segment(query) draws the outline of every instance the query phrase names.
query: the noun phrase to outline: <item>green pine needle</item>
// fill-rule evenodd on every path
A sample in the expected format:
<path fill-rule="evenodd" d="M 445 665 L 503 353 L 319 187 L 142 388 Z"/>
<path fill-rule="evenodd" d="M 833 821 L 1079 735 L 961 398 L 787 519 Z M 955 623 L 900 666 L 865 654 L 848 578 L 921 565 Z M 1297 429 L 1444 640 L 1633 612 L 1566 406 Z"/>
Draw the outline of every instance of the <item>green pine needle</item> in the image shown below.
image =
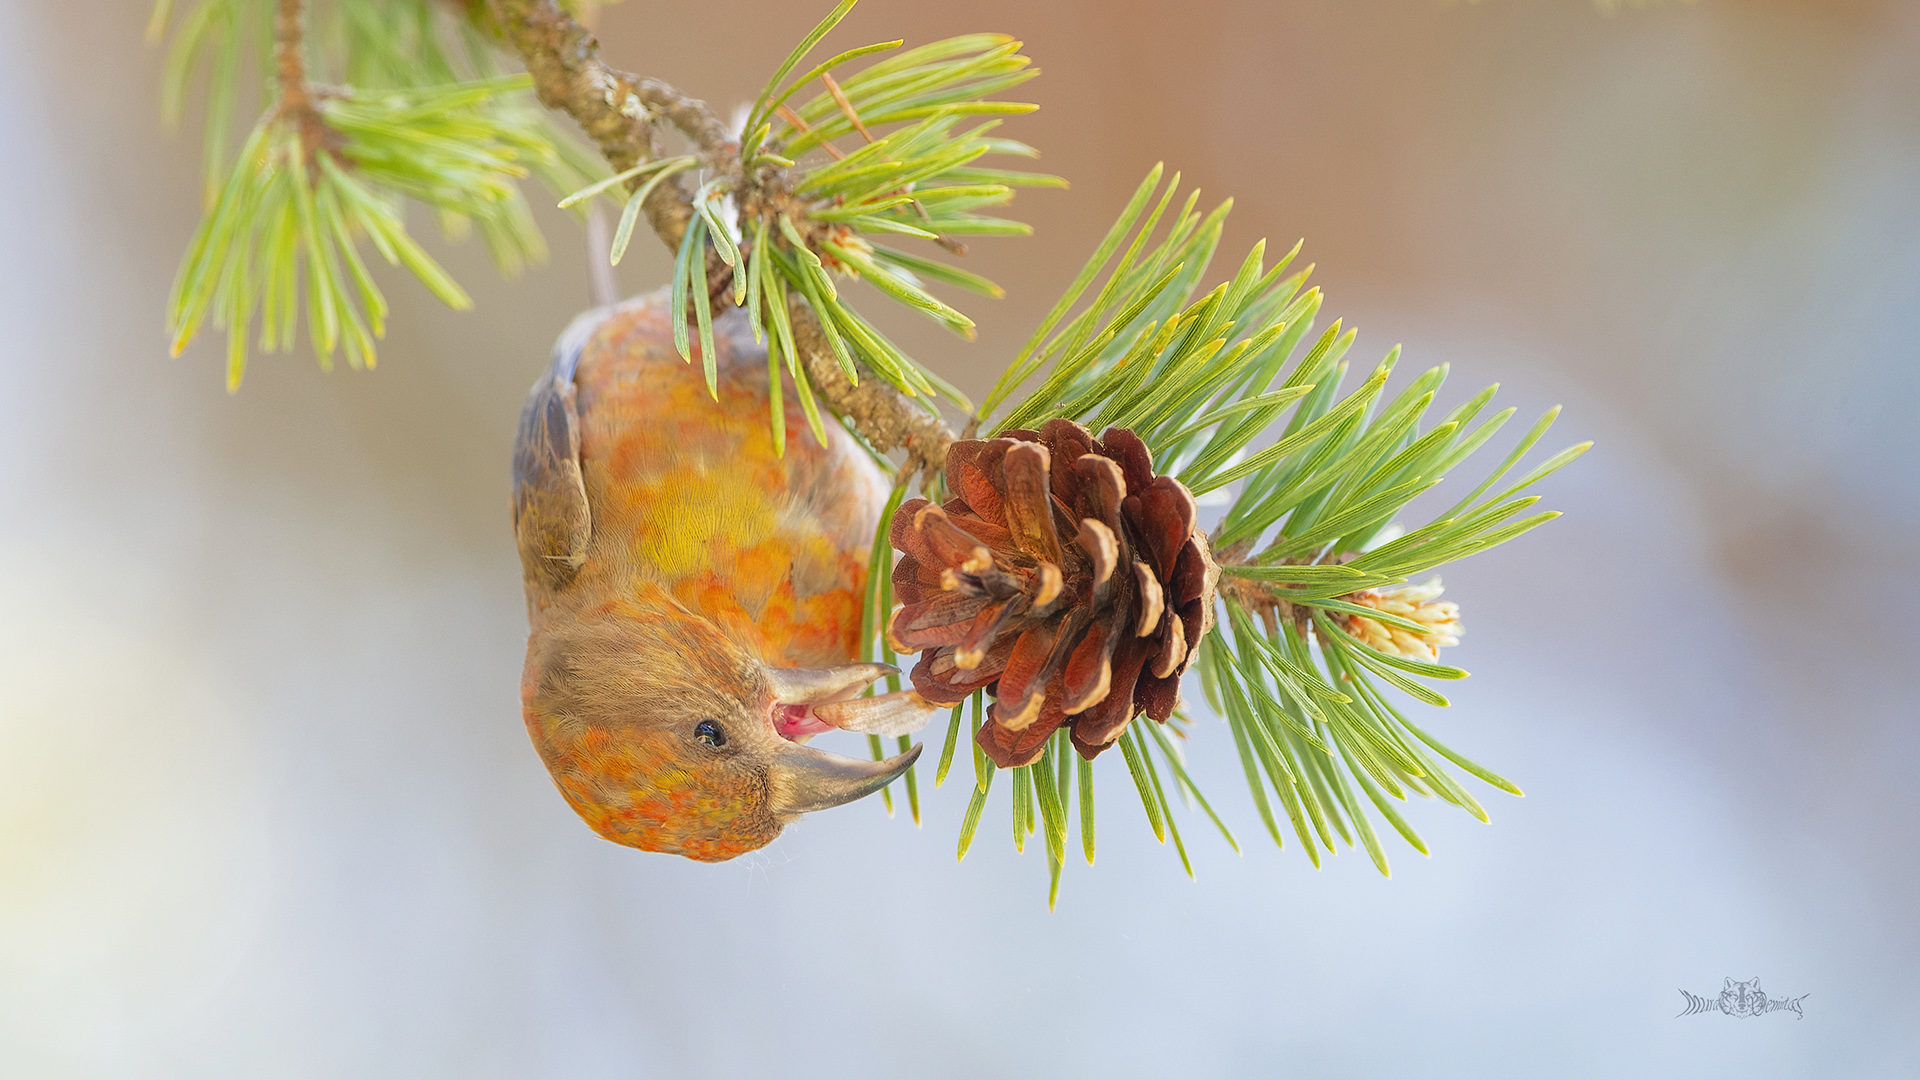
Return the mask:
<path fill-rule="evenodd" d="M 1044 174 L 978 167 L 978 159 L 991 154 L 1033 155 L 1029 146 L 992 135 L 996 121 L 972 123 L 967 118 L 1029 111 L 1033 106 L 987 99 L 1035 75 L 1013 40 L 999 35 L 971 35 L 898 52 L 898 41 L 845 50 L 788 83 L 785 79 L 852 6 L 842 2 L 793 50 L 767 83 L 744 126 L 745 188 L 736 194 L 742 236 L 771 230 L 783 255 L 773 260 L 785 285 L 807 300 L 843 373 L 856 383 L 868 370 L 913 399 L 946 397 L 970 412 L 973 404 L 890 342 L 850 305 L 836 276 L 863 277 L 885 296 L 926 314 L 964 336 L 972 337 L 973 319 L 931 291 L 931 286 L 949 286 L 995 297 L 1003 293 L 993 282 L 938 258 L 873 244 L 874 235 L 934 241 L 950 255 L 965 251 L 958 237 L 1030 232 L 1025 225 L 978 212 L 1008 203 L 1018 187 L 1061 187 L 1065 181 Z M 835 75 L 854 61 L 884 52 L 889 54 L 850 75 Z M 858 141 L 848 149 L 836 145 L 842 139 Z"/>
<path fill-rule="evenodd" d="M 822 38 L 848 14 L 858 0 L 842 0 L 839 4 L 797 45 L 771 77 L 743 126 L 743 130 L 751 132 L 757 129 L 765 114 L 771 110 L 776 87 Z M 781 95 L 782 101 L 788 95 Z"/>
<path fill-rule="evenodd" d="M 501 271 L 511 273 L 547 254 L 519 184 L 530 174 L 568 183 L 580 178 L 551 137 L 545 119 L 519 103 L 531 83 L 523 76 L 328 95 L 319 103 L 319 117 L 337 142 L 311 147 L 296 123 L 272 113 L 262 118 L 232 163 L 218 177 L 206 217 L 183 259 L 169 305 L 169 332 L 176 355 L 208 320 L 229 333 L 228 385 L 237 390 L 247 365 L 251 322 L 260 316 L 259 348 L 270 351 L 290 349 L 295 326 L 304 309 L 312 347 L 324 369 L 342 349 L 353 368 L 374 366 L 375 341 L 383 335 L 388 304 L 367 269 L 358 244 L 369 241 L 384 260 L 404 266 L 442 301 L 459 310 L 471 307 L 471 297 L 409 233 L 397 208 L 402 197 L 425 203 L 452 229 L 476 228 Z M 197 7 L 183 34 L 222 26 L 233 13 L 219 0 Z M 209 125 L 223 131 L 231 104 L 216 66 Z M 197 43 L 176 38 L 177 72 L 190 73 Z M 165 107 L 177 110 L 177 96 L 169 96 Z"/>
<path fill-rule="evenodd" d="M 935 775 L 935 788 L 939 787 L 943 784 L 949 770 L 957 745 L 957 736 L 961 726 L 964 703 L 953 708 Z"/>
<path fill-rule="evenodd" d="M 1391 872 L 1371 817 L 1377 814 L 1423 855 L 1427 849 L 1396 806 L 1411 793 L 1436 797 L 1483 819 L 1486 811 L 1449 771 L 1450 766 L 1511 794 L 1520 789 L 1411 724 L 1388 691 L 1440 708 L 1448 700 L 1427 683 L 1465 678 L 1460 667 L 1376 648 L 1345 630 L 1349 619 L 1366 618 L 1402 634 L 1426 635 L 1428 625 L 1355 599 L 1522 534 L 1551 518 L 1526 491 L 1587 449 L 1576 445 L 1506 481 L 1554 420 L 1550 412 L 1462 502 L 1426 524 L 1403 532 L 1393 523 L 1413 498 L 1437 484 L 1497 434 L 1510 411 L 1473 424 L 1494 397 L 1490 387 L 1436 420 L 1428 420 L 1447 368 L 1430 368 L 1389 394 L 1400 351 L 1393 350 L 1354 385 L 1344 386 L 1355 332 L 1337 322 L 1316 337 L 1312 330 L 1323 296 L 1290 267 L 1299 246 L 1268 267 L 1257 244 L 1227 280 L 1202 293 L 1200 286 L 1224 225 L 1226 206 L 1202 214 L 1192 193 L 1180 204 L 1156 167 L 987 400 L 979 415 L 986 431 L 1034 427 L 1053 417 L 1130 426 L 1147 441 L 1159 473 L 1176 475 L 1197 492 L 1221 492 L 1227 503 L 1214 536 L 1218 551 L 1235 544 L 1226 575 L 1292 605 L 1293 618 L 1247 608 L 1242 590 L 1223 594 L 1221 621 L 1203 639 L 1194 664 L 1205 695 L 1238 753 L 1256 813 L 1277 846 L 1290 831 L 1314 866 L 1343 846 L 1360 846 L 1382 875 Z M 1093 763 L 1078 759 L 1062 731 L 1032 766 L 1012 770 L 1011 825 L 1017 850 L 1036 829 L 1046 830 L 1050 905 L 1057 901 L 1072 794 L 1078 789 L 1082 851 L 1091 863 L 1094 849 Z M 1168 792 L 1169 785 L 1240 851 L 1228 822 L 1196 785 L 1177 744 L 1161 726 L 1141 717 L 1118 738 L 1121 759 L 1155 838 L 1172 843 L 1187 874 L 1194 871 Z M 934 277 L 912 261 L 835 240 L 821 247 L 829 259 L 862 272 Z M 975 747 L 976 782 L 962 826 L 961 855 L 973 841 L 994 769 Z M 872 163 L 850 155 L 828 182 L 852 181 Z M 960 733 L 956 708 L 938 776 L 943 776 Z M 972 731 L 978 736 L 982 693 L 975 693 Z"/>

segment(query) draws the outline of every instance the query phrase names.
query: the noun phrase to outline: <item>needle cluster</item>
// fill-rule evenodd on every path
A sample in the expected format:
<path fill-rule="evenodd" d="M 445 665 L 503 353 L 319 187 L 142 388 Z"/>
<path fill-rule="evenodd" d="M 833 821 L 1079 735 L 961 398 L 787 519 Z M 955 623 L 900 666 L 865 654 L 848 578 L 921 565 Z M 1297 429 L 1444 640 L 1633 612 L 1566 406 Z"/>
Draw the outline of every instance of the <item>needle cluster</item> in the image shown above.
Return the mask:
<path fill-rule="evenodd" d="M 408 200 L 429 209 L 449 238 L 477 233 L 504 274 L 545 259 L 546 247 L 521 186 L 531 175 L 557 191 L 571 190 L 606 168 L 559 132 L 531 100 L 528 76 L 506 74 L 471 24 L 424 0 L 338 0 L 316 41 L 307 34 L 305 4 L 283 0 L 199 0 L 176 20 L 173 0 L 159 0 L 148 25 L 151 39 L 171 37 L 161 101 L 164 118 L 177 124 L 196 68 L 207 68 L 204 152 L 207 210 L 182 261 L 168 309 L 170 343 L 176 354 L 207 324 L 228 332 L 227 384 L 237 390 L 253 346 L 267 352 L 291 350 L 303 311 L 313 351 L 324 368 L 341 352 L 353 368 L 373 366 L 388 304 L 365 262 L 368 249 L 390 264 L 403 266 L 442 301 L 459 310 L 472 306 L 468 294 L 418 242 L 404 219 Z M 248 61 L 258 76 L 260 116 L 231 158 L 229 141 Z M 338 84 L 312 81 L 316 59 L 345 77 Z"/>

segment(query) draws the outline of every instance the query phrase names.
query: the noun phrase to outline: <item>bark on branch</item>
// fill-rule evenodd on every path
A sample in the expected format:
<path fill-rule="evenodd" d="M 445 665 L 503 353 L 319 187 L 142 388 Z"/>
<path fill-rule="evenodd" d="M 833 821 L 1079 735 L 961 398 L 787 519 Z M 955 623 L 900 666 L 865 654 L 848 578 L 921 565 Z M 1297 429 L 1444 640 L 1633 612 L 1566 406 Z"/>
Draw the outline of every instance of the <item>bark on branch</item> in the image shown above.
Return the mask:
<path fill-rule="evenodd" d="M 600 60 L 594 35 L 551 0 L 469 0 L 473 15 L 518 51 L 544 105 L 572 116 L 617 172 L 662 155 L 655 121 L 664 119 L 684 135 L 710 170 L 723 175 L 739 175 L 739 143 L 707 106 L 664 83 L 613 69 Z M 870 372 L 855 386 L 843 374 L 810 308 L 787 297 L 801 359 L 817 391 L 833 411 L 847 418 L 877 450 L 907 449 L 909 469 L 941 470 L 954 435 L 948 426 Z M 689 191 L 676 176 L 657 186 L 643 207 L 652 229 L 670 249 L 677 249 L 692 212 Z"/>
<path fill-rule="evenodd" d="M 325 124 L 316 105 L 316 92 L 308 82 L 305 61 L 305 0 L 277 0 L 273 24 L 275 82 L 278 92 L 275 110 L 279 117 L 295 126 L 308 153 L 336 149 L 341 141 L 340 136 Z"/>

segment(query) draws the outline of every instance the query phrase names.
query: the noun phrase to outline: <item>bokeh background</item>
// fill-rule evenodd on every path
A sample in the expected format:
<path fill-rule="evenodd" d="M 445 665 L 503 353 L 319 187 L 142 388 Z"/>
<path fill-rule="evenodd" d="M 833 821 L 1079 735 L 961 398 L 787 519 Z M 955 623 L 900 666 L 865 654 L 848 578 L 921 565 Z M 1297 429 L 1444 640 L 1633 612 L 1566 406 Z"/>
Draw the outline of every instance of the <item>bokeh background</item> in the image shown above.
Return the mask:
<path fill-rule="evenodd" d="M 1154 160 L 1237 204 L 1222 261 L 1262 236 L 1304 251 L 1368 359 L 1403 341 L 1411 371 L 1451 363 L 1444 405 L 1495 379 L 1523 414 L 1567 406 L 1547 449 L 1591 437 L 1598 449 L 1545 487 L 1565 519 L 1446 575 L 1470 632 L 1449 658 L 1476 672 L 1432 726 L 1527 788 L 1523 801 L 1483 790 L 1491 826 L 1437 803 L 1410 808 L 1435 857 L 1394 845 L 1391 881 L 1353 852 L 1318 870 L 1263 838 L 1217 722 L 1197 732 L 1193 767 L 1242 838 L 1244 857 L 1191 816 L 1195 882 L 1154 842 L 1110 766 L 1098 868 L 1069 866 L 1059 911 L 1046 912 L 1044 855 L 1013 853 L 998 804 L 964 865 L 952 859 L 964 784 L 931 795 L 922 830 L 868 802 L 809 819 L 763 853 L 714 868 L 598 841 L 564 808 L 526 743 L 515 702 L 525 623 L 505 499 L 511 426 L 553 336 L 587 300 L 584 240 L 564 215 L 545 214 L 555 258 L 517 282 L 499 282 L 475 244 L 438 247 L 478 304 L 458 315 L 391 274 L 396 311 L 378 372 L 320 374 L 307 354 L 257 359 L 239 396 L 224 394 L 216 338 L 164 357 L 163 295 L 197 212 L 197 135 L 161 132 L 155 101 L 161 55 L 140 43 L 146 0 L 0 5 L 0 1075 L 11 1077 L 1130 1076 L 1898 1077 L 1920 1060 L 1914 620 L 1920 452 L 1920 5 L 1893 0 L 1701 0 L 1603 13 L 1587 0 L 975 0 L 963 5 L 867 0 L 829 44 L 996 29 L 1022 37 L 1047 74 L 1026 89 L 1043 110 L 1008 126 L 1075 187 L 1020 196 L 1035 238 L 980 242 L 971 259 L 1013 298 L 970 303 L 982 332 L 971 346 L 903 317 L 887 324 L 965 388 L 983 390 Z M 826 0 L 630 0 L 603 13 L 608 57 L 731 109 L 820 14 Z M 1806 1017 L 1673 1016 L 1729 976 L 1806 999 Z M 665 280 L 666 260 L 641 243 L 620 277 L 635 292 Z"/>

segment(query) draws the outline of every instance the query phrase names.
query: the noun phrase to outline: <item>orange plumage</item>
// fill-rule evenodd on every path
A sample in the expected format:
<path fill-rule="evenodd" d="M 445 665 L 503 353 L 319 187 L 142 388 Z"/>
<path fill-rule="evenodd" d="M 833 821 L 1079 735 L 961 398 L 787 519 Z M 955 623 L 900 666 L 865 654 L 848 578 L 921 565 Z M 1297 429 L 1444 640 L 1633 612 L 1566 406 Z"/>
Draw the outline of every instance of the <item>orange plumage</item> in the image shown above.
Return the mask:
<path fill-rule="evenodd" d="M 834 717 L 847 726 L 851 706 L 814 707 L 849 696 L 886 669 L 854 663 L 869 548 L 886 492 L 884 477 L 865 451 L 835 423 L 820 446 L 797 406 L 788 405 L 786 454 L 777 454 L 769 429 L 768 367 L 736 312 L 716 325 L 717 399 L 708 393 L 698 356 L 690 365 L 675 352 L 665 296 L 658 294 L 584 316 L 560 341 L 552 368 L 531 394 L 515 451 L 515 522 L 525 573 L 531 629 L 522 697 L 528 731 L 567 802 L 603 837 L 632 846 L 718 861 L 764 845 L 798 814 L 874 791 L 911 763 L 911 754 L 881 764 L 834 757 L 798 744 Z"/>
<path fill-rule="evenodd" d="M 845 663 L 855 654 L 869 547 L 887 487 L 873 461 L 835 424 L 824 448 L 811 436 L 797 405 L 788 406 L 789 439 L 784 457 L 776 454 L 769 427 L 768 376 L 764 353 L 731 335 L 718 335 L 718 399 L 708 393 L 699 361 L 689 364 L 676 353 L 664 304 L 645 301 L 613 310 L 597 327 L 582 352 L 575 375 L 581 421 L 581 466 L 595 527 L 585 573 L 608 596 L 641 596 L 657 586 L 690 611 L 708 619 L 765 663 L 809 667 Z"/>

